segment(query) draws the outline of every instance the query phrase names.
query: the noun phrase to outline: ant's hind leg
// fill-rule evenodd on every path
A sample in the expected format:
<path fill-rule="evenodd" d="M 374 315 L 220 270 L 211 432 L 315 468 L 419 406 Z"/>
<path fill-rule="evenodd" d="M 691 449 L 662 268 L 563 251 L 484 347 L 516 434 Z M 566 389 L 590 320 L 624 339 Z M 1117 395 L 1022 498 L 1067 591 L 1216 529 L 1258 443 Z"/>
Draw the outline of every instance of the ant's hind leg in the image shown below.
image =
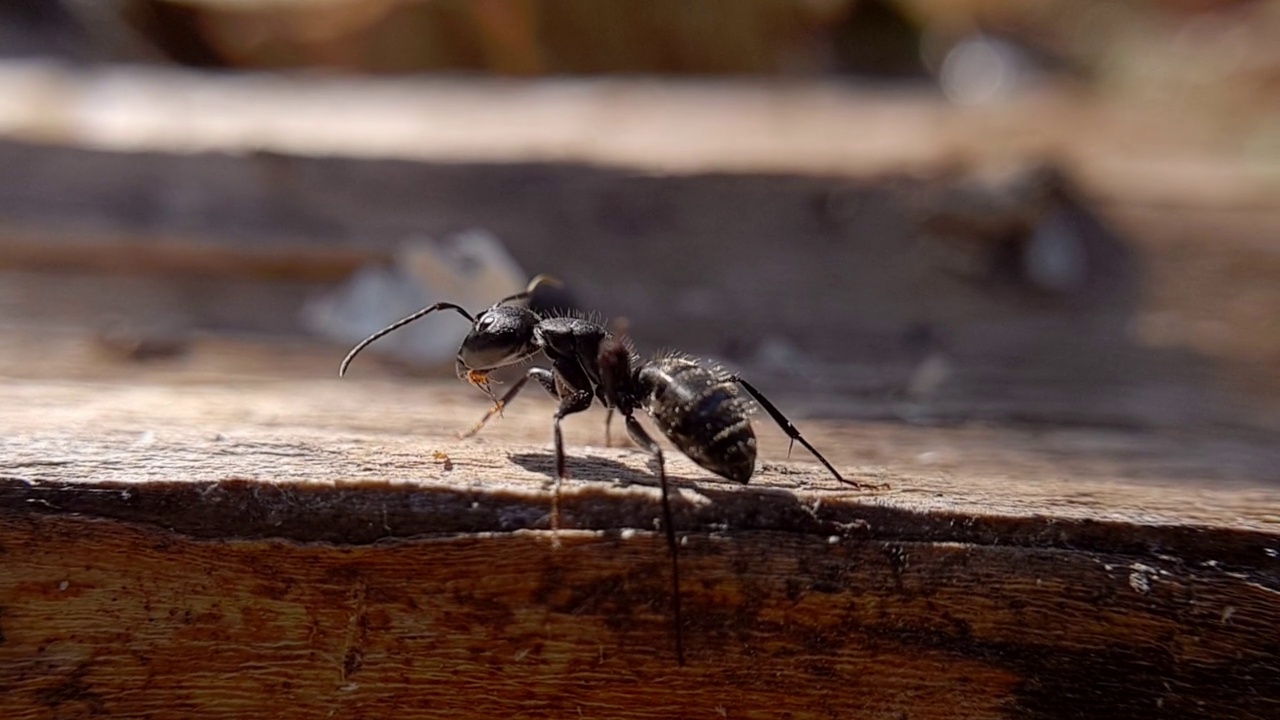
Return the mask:
<path fill-rule="evenodd" d="M 656 459 L 660 484 L 664 528 L 671 560 L 673 584 L 673 598 L 672 602 L 677 660 L 682 667 L 685 663 L 682 638 L 682 621 L 680 599 L 680 585 L 677 554 L 677 545 L 669 498 L 664 457 L 661 448 L 648 434 L 632 415 L 626 414 L 624 418 L 629 435 L 637 445 L 651 454 Z"/>
<path fill-rule="evenodd" d="M 471 437 L 477 434 L 494 415 L 501 414 L 506 405 L 510 403 L 531 378 L 537 380 L 553 398 L 559 398 L 556 390 L 554 376 L 551 371 L 541 368 L 532 368 L 499 399 L 495 403 L 477 423 L 468 430 L 459 434 L 459 438 L 463 439 Z"/>
<path fill-rule="evenodd" d="M 768 413 L 775 422 L 787 435 L 793 444 L 798 441 L 840 482 L 861 489 L 875 489 L 880 486 L 870 486 L 866 484 L 844 478 L 820 452 L 804 439 L 800 432 L 785 415 L 753 386 L 736 374 L 728 376 L 728 380 L 742 386 L 751 397 Z"/>

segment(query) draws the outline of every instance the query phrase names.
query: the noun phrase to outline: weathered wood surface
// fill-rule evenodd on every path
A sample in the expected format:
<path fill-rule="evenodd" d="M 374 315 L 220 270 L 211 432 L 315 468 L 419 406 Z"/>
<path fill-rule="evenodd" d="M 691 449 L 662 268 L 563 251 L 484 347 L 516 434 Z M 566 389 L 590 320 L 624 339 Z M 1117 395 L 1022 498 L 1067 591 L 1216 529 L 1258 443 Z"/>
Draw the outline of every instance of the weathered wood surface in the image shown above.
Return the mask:
<path fill-rule="evenodd" d="M 542 398 L 521 401 L 473 442 L 451 437 L 484 410 L 484 397 L 455 383 L 388 381 L 370 364 L 362 378 L 332 381 L 332 357 L 299 351 L 280 359 L 292 381 L 246 350 L 221 356 L 198 351 L 184 359 L 62 379 L 34 371 L 0 386 L 0 714 L 17 719 L 107 714 L 132 717 L 882 717 L 886 718 L 1275 717 L 1280 707 L 1280 511 L 1274 446 L 1231 439 L 1074 429 L 1037 432 L 801 421 L 801 428 L 852 477 L 890 483 L 888 491 L 856 494 L 816 472 L 801 454 L 785 463 L 785 437 L 762 425 L 764 466 L 746 488 L 708 476 L 683 458 L 671 459 L 682 544 L 687 667 L 674 663 L 665 545 L 654 529 L 659 499 L 641 453 L 602 446 L 601 415 L 591 412 L 567 423 L 573 478 L 564 488 L 562 547 L 553 548 L 548 530 L 551 406 Z"/>
<path fill-rule="evenodd" d="M 0 134 L 7 138 L 134 152 L 239 153 L 261 150 L 292 155 L 464 162 L 593 163 L 663 173 L 781 173 L 850 175 L 930 171 L 943 164 L 1051 156 L 1065 159 L 1101 195 L 1164 208 L 1276 209 L 1278 197 L 1274 161 L 1247 140 L 1265 143 L 1270 138 L 1270 96 L 1254 93 L 1247 108 L 1192 102 L 1183 107 L 1129 97 L 1051 89 L 988 106 L 955 106 L 928 86 L 890 87 L 847 82 L 659 80 L 630 78 L 565 78 L 520 82 L 490 79 L 384 78 L 258 73 L 211 73 L 131 66 L 75 66 L 27 61 L 0 62 L 0 94 L 11 100 L 0 106 Z"/>

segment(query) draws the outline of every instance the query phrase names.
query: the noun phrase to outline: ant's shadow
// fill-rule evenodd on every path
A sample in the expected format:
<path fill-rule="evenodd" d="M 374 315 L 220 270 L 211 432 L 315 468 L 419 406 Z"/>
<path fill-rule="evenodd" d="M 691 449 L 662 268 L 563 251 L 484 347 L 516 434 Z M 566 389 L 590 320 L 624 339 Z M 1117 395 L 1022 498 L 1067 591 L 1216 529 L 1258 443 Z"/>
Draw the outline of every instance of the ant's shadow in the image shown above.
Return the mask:
<path fill-rule="evenodd" d="M 659 483 L 653 461 L 647 460 L 650 471 L 642 471 L 613 459 L 601 456 L 583 455 L 566 456 L 566 467 L 571 477 L 576 480 L 608 481 L 626 485 L 634 484 L 658 487 Z M 555 457 L 554 453 L 522 453 L 509 456 L 510 460 L 528 471 L 545 475 L 554 480 L 557 476 Z M 692 479 L 667 474 L 668 484 L 683 485 L 693 483 Z"/>
<path fill-rule="evenodd" d="M 572 479 L 614 483 L 625 486 L 633 484 L 652 487 L 660 487 L 654 460 L 646 459 L 647 471 L 638 470 L 634 467 L 603 456 L 583 455 L 573 455 L 566 458 L 566 469 Z M 692 489 L 711 499 L 731 494 L 738 495 L 741 487 L 738 483 L 709 474 L 696 478 L 675 475 L 667 472 L 668 485 L 672 488 Z M 511 461 L 528 471 L 545 475 L 554 480 L 557 475 L 554 453 L 521 453 L 508 456 Z M 789 488 L 753 487 L 753 493 L 793 498 L 794 494 Z"/>
<path fill-rule="evenodd" d="M 668 484 L 672 494 L 672 510 L 676 527 L 685 530 L 694 528 L 731 526 L 740 528 L 763 527 L 814 528 L 818 531 L 830 533 L 831 529 L 818 520 L 803 500 L 790 489 L 758 486 L 747 489 L 738 483 L 709 474 L 695 478 L 668 475 Z M 567 470 L 573 479 L 625 485 L 633 484 L 656 488 L 660 485 L 652 459 L 648 463 L 648 472 L 607 457 L 575 455 L 567 458 Z M 652 520 L 652 507 L 645 502 L 626 511 L 626 516 L 609 515 L 605 516 L 585 515 L 579 518 L 588 526 L 613 527 L 619 522 L 634 527 L 646 527 Z M 555 453 L 523 453 L 510 455 L 510 460 L 524 469 L 554 479 L 556 475 Z M 685 492 L 692 492 L 703 501 L 686 496 Z M 588 506 L 575 504 L 580 510 Z"/>

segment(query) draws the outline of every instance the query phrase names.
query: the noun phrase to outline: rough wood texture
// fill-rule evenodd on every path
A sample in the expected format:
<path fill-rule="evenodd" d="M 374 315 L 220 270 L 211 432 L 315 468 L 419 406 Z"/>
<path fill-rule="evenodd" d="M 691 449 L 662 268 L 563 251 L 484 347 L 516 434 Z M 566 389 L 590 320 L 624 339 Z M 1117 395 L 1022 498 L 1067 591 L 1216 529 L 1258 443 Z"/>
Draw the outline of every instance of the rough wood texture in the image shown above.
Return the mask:
<path fill-rule="evenodd" d="M 784 463 L 784 438 L 762 425 L 765 463 L 749 487 L 711 478 L 680 457 L 671 461 L 683 555 L 687 667 L 674 662 L 669 616 L 671 596 L 654 488 L 639 452 L 601 448 L 600 416 L 592 412 L 568 424 L 573 480 L 566 485 L 559 550 L 545 529 L 550 497 L 549 404 L 541 399 L 516 404 L 476 442 L 449 436 L 484 410 L 484 398 L 456 384 L 282 379 L 260 372 L 247 351 L 212 360 L 199 350 L 181 362 L 116 367 L 128 381 L 31 379 L 0 385 L 0 714 L 17 719 L 107 714 L 132 717 L 871 717 L 875 718 L 1274 717 L 1280 708 L 1280 500 L 1271 445 L 1218 448 L 1237 464 L 1202 463 L 1212 439 L 1081 430 L 1030 433 L 803 421 L 801 428 L 850 475 L 892 484 L 886 492 L 852 494 L 802 462 Z M 292 374 L 331 369 L 329 358 L 300 353 L 282 361 Z"/>

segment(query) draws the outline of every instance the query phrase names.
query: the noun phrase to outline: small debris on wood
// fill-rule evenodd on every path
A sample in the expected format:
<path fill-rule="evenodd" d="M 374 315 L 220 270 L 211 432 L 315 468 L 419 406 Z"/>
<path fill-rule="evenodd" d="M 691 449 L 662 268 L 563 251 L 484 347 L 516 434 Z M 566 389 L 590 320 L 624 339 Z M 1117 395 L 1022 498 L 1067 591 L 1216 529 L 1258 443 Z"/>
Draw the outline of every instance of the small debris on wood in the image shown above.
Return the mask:
<path fill-rule="evenodd" d="M 453 463 L 449 455 L 442 451 L 437 450 L 432 452 L 432 458 L 443 463 L 443 468 L 444 472 L 451 472 L 454 467 Z"/>

